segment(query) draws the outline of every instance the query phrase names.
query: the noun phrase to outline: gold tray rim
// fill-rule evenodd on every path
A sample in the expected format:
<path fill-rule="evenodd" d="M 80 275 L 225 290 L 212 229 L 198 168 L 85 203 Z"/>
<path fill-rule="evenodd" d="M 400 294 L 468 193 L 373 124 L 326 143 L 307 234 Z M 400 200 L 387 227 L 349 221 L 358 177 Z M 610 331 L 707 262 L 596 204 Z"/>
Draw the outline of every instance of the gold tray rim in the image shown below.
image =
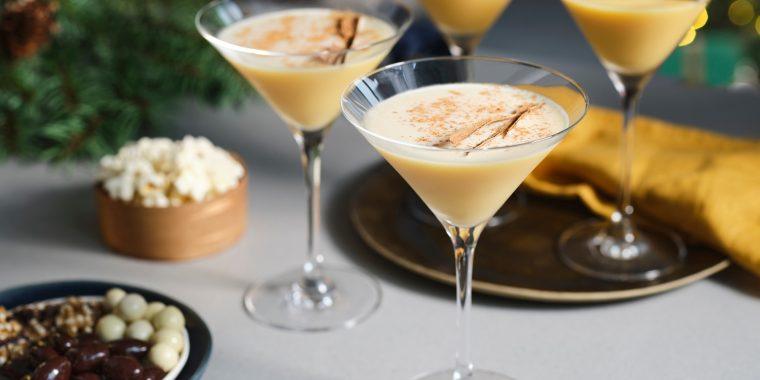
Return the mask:
<path fill-rule="evenodd" d="M 725 259 L 700 271 L 671 281 L 632 289 L 608 291 L 580 292 L 560 291 L 554 291 L 495 284 L 478 280 L 473 280 L 473 289 L 484 294 L 525 300 L 545 302 L 574 303 L 609 302 L 638 298 L 670 291 L 693 283 L 713 275 L 729 267 L 731 260 Z M 455 286 L 456 282 L 455 276 L 417 264 L 395 254 L 378 242 L 359 220 L 358 207 L 356 207 L 357 197 L 353 196 L 350 203 L 350 220 L 355 229 L 359 234 L 362 240 L 381 256 L 397 265 L 414 273 L 441 283 Z"/>

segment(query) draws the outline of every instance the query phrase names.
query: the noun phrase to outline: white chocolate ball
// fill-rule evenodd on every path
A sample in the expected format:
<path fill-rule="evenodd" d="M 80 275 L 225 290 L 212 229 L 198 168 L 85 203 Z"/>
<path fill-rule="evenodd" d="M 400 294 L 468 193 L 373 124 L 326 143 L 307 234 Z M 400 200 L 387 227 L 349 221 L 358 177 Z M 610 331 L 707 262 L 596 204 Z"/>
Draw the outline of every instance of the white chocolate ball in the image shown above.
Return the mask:
<path fill-rule="evenodd" d="M 125 296 L 119 303 L 117 307 L 117 314 L 126 321 L 131 322 L 143 318 L 144 315 L 147 308 L 147 304 L 144 298 L 140 294 L 132 293 Z"/>
<path fill-rule="evenodd" d="M 165 344 L 173 348 L 176 352 L 181 352 L 184 346 L 184 337 L 182 333 L 177 330 L 173 329 L 162 329 L 155 332 L 152 336 L 150 340 L 151 344 Z"/>
<path fill-rule="evenodd" d="M 143 341 L 148 341 L 154 333 L 154 329 L 151 323 L 144 319 L 140 319 L 129 324 L 126 330 L 126 337 Z"/>
<path fill-rule="evenodd" d="M 151 347 L 148 356 L 150 362 L 154 365 L 160 368 L 166 372 L 168 372 L 177 365 L 179 358 L 178 352 L 171 347 L 162 343 L 158 343 Z"/>
<path fill-rule="evenodd" d="M 114 310 L 121 300 L 126 296 L 126 292 L 122 289 L 118 288 L 112 288 L 107 291 L 105 296 L 105 300 L 107 305 L 109 306 L 110 310 Z"/>
<path fill-rule="evenodd" d="M 96 332 L 100 339 L 107 342 L 121 339 L 124 335 L 126 327 L 126 323 L 119 317 L 113 314 L 109 314 L 99 319 L 96 326 Z"/>
<path fill-rule="evenodd" d="M 185 324 L 185 320 L 182 313 L 177 307 L 173 306 L 168 306 L 155 315 L 152 320 L 154 327 L 158 330 L 167 328 L 171 329 L 182 330 Z"/>
<path fill-rule="evenodd" d="M 150 320 L 157 314 L 161 311 L 167 306 L 161 302 L 150 302 L 147 306 L 144 317 L 145 319 Z"/>

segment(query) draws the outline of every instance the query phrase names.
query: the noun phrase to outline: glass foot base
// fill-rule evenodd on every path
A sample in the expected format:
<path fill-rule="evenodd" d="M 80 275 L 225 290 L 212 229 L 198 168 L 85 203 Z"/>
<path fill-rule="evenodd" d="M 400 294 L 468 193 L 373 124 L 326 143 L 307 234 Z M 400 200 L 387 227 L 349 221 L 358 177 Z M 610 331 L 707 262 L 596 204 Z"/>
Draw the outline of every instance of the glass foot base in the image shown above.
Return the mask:
<path fill-rule="evenodd" d="M 243 301 L 245 309 L 254 320 L 270 326 L 288 330 L 309 331 L 323 331 L 350 328 L 369 317 L 379 306 L 381 295 L 379 283 L 372 277 L 359 271 L 323 267 L 321 271 L 324 277 L 317 281 L 305 281 L 302 270 L 295 270 L 250 286 L 244 294 Z"/>
<path fill-rule="evenodd" d="M 453 370 L 445 370 L 443 371 L 426 374 L 415 377 L 414 380 L 515 380 L 508 376 L 488 371 L 480 370 L 474 370 L 471 376 L 462 376 L 458 374 L 455 374 Z"/>
<path fill-rule="evenodd" d="M 608 234 L 610 222 L 590 221 L 577 224 L 562 233 L 559 242 L 559 255 L 563 262 L 575 271 L 589 276 L 607 280 L 620 281 L 639 281 L 654 280 L 673 271 L 683 263 L 686 255 L 686 248 L 681 238 L 675 233 L 666 229 L 644 224 L 637 224 L 634 234 L 635 238 L 631 243 Z"/>

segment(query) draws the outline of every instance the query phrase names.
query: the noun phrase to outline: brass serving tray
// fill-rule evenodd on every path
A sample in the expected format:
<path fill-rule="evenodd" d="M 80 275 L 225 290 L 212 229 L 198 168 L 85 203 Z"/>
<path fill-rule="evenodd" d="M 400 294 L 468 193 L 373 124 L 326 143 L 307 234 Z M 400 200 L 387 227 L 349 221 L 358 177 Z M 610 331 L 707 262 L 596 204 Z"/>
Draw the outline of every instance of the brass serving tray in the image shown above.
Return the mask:
<path fill-rule="evenodd" d="M 578 200 L 551 199 L 531 194 L 518 220 L 498 227 L 487 228 L 481 237 L 476 253 L 473 287 L 475 291 L 500 296 L 538 301 L 571 303 L 612 301 L 647 296 L 678 288 L 712 275 L 728 267 L 729 262 L 724 255 L 704 247 L 691 245 L 684 266 L 654 282 L 611 282 L 583 276 L 567 268 L 556 255 L 556 240 L 561 231 L 575 222 L 593 217 Z M 406 199 L 411 191 L 406 183 L 392 168 L 384 164 L 372 169 L 359 184 L 350 205 L 350 216 L 354 226 L 363 240 L 380 255 L 404 268 L 428 278 L 453 285 L 455 281 L 450 241 L 440 225 L 424 222 L 412 216 Z"/>

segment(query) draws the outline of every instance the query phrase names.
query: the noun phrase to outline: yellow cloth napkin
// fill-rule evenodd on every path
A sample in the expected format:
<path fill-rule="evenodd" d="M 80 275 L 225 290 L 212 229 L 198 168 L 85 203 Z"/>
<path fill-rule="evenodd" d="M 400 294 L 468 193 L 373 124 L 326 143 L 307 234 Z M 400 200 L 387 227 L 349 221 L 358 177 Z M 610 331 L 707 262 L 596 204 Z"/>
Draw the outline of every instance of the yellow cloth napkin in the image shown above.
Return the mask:
<path fill-rule="evenodd" d="M 743 140 L 697 130 L 647 117 L 637 117 L 635 124 L 635 156 L 632 174 L 633 202 L 636 212 L 678 230 L 693 240 L 704 243 L 729 255 L 735 261 L 760 276 L 760 140 Z M 610 110 L 592 107 L 586 117 L 544 161 L 525 182 L 529 188 L 545 194 L 569 197 L 579 197 L 594 213 L 607 217 L 613 210 L 619 182 L 619 142 L 621 131 L 621 114 Z"/>

